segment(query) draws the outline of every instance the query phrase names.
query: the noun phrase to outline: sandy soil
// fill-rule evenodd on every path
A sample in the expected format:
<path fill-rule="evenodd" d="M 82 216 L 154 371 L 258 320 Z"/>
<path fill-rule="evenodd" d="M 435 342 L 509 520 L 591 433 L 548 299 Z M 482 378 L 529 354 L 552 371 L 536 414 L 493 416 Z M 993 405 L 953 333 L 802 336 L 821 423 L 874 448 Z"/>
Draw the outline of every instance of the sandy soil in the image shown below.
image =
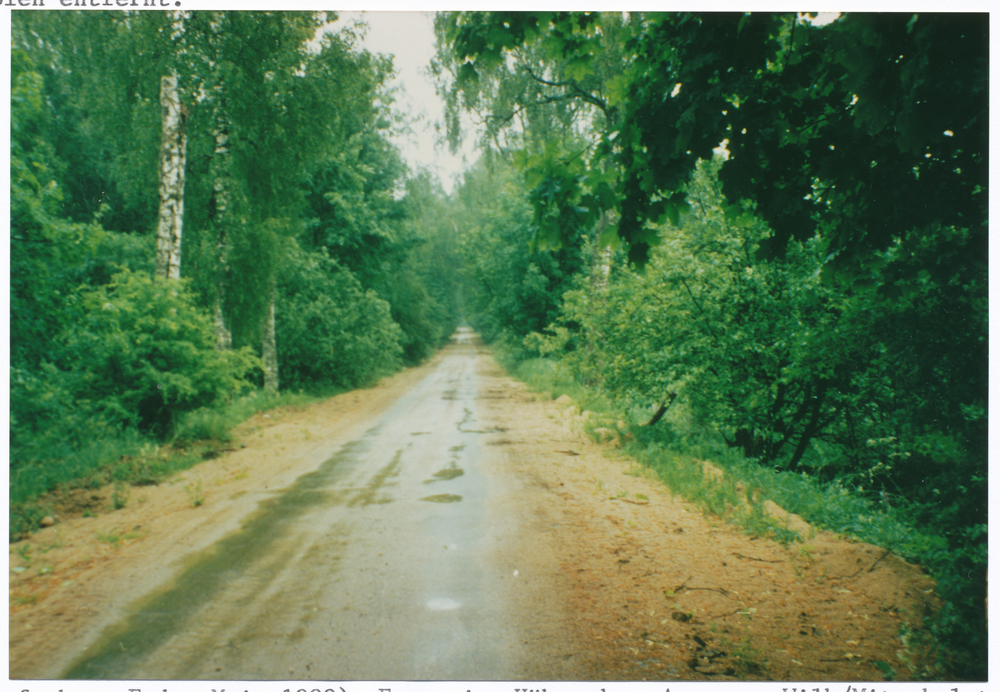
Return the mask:
<path fill-rule="evenodd" d="M 910 679 L 906 658 L 919 665 L 918 653 L 906 650 L 899 636 L 903 625 L 919 630 L 924 616 L 941 606 L 933 594 L 934 582 L 919 569 L 880 548 L 812 530 L 799 518 L 788 514 L 789 523 L 811 539 L 785 546 L 769 540 L 754 539 L 676 496 L 637 464 L 615 450 L 615 443 L 597 444 L 584 434 L 580 412 L 570 405 L 542 400 L 493 366 L 488 372 L 489 411 L 507 434 L 490 442 L 505 448 L 512 471 L 528 478 L 547 495 L 537 508 L 553 545 L 561 546 L 559 573 L 553 576 L 566 592 L 576 631 L 589 633 L 592 640 L 585 677 L 606 680 L 686 679 L 691 680 L 882 680 L 883 673 L 873 662 L 883 661 L 896 671 L 898 680 Z"/>
<path fill-rule="evenodd" d="M 531 529 L 511 544 L 531 567 L 534 579 L 517 604 L 531 623 L 531 599 L 560 599 L 565 617 L 526 628 L 525 645 L 544 644 L 569 665 L 553 670 L 553 676 L 606 680 L 675 679 L 878 680 L 883 676 L 875 661 L 887 662 L 903 681 L 908 675 L 900 627 L 919 628 L 923 615 L 937 607 L 932 581 L 916 568 L 881 549 L 822 533 L 791 547 L 749 537 L 678 498 L 615 449 L 615 443 L 597 444 L 583 435 L 580 417 L 573 407 L 539 398 L 504 375 L 489 355 L 477 354 L 483 424 L 499 431 L 484 442 L 500 452 L 488 473 L 515 477 L 523 491 L 518 510 L 533 514 L 520 524 Z M 55 677 L 68 666 L 79 647 L 122 616 L 122 606 L 170 581 L 182 557 L 201 551 L 239 527 L 265 497 L 288 485 L 329 456 L 329 439 L 359 437 L 371 421 L 430 372 L 437 360 L 387 379 L 374 388 L 345 394 L 306 408 L 255 416 L 239 429 L 232 451 L 155 486 L 133 488 L 126 508 L 111 512 L 111 489 L 68 495 L 55 525 L 10 546 L 9 637 L 11 678 Z"/>

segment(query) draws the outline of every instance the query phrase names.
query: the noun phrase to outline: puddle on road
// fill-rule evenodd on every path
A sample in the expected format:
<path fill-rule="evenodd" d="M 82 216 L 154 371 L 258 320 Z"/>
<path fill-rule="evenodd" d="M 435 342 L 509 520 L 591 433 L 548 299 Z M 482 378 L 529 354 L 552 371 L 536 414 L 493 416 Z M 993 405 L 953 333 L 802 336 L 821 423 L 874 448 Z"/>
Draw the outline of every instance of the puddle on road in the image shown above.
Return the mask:
<path fill-rule="evenodd" d="M 280 551 L 280 542 L 311 508 L 319 505 L 364 506 L 376 501 L 375 494 L 388 478 L 397 474 L 401 451 L 362 488 L 330 488 L 345 476 L 360 454 L 368 450 L 366 439 L 380 432 L 377 427 L 368 431 L 361 439 L 349 442 L 315 471 L 299 477 L 291 487 L 274 497 L 260 502 L 258 508 L 243 523 L 239 529 L 186 560 L 186 567 L 168 587 L 136 602 L 129 609 L 133 614 L 109 628 L 84 656 L 77 660 L 64 675 L 69 679 L 128 679 L 130 669 L 187 626 L 189 620 L 205 606 L 217 598 L 232 581 L 253 571 L 256 592 L 261 593 L 289 562 L 274 554 Z M 334 571 L 344 548 L 330 545 Z"/>
<path fill-rule="evenodd" d="M 423 481 L 425 485 L 439 481 L 447 481 L 464 475 L 464 470 L 458 467 L 457 468 L 453 462 L 450 467 L 439 471 L 433 474 L 434 478 Z"/>
<path fill-rule="evenodd" d="M 473 420 L 473 415 L 471 410 L 465 407 L 463 419 L 457 423 L 457 428 L 459 432 L 464 433 L 489 434 L 507 432 L 508 429 L 500 426 L 484 429 L 463 429 L 463 426 Z"/>
<path fill-rule="evenodd" d="M 461 495 L 447 494 L 438 494 L 421 498 L 422 501 L 441 503 L 447 503 L 458 502 L 463 499 Z"/>

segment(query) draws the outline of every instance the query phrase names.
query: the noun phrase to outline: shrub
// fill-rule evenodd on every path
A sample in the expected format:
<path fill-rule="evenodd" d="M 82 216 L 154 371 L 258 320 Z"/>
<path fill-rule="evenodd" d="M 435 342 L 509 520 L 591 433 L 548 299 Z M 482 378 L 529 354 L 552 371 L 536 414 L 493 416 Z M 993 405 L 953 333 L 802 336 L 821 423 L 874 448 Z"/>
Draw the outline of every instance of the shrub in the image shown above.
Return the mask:
<path fill-rule="evenodd" d="M 290 254 L 279 279 L 276 312 L 277 341 L 279 345 L 283 383 L 285 387 L 314 389 L 329 385 L 350 387 L 369 384 L 400 366 L 402 354 L 400 327 L 392 320 L 389 304 L 371 291 L 365 291 L 353 275 L 333 261 L 320 255 L 297 251 Z"/>
<path fill-rule="evenodd" d="M 162 438 L 171 432 L 177 414 L 209 405 L 241 389 L 245 384 L 244 376 L 259 363 L 249 350 L 227 352 L 216 350 L 214 333 L 208 315 L 196 308 L 191 295 L 183 282 L 158 280 L 124 271 L 115 276 L 108 286 L 81 289 L 78 293 L 80 312 L 78 321 L 64 336 L 65 369 L 77 405 L 116 425 L 136 428 Z"/>

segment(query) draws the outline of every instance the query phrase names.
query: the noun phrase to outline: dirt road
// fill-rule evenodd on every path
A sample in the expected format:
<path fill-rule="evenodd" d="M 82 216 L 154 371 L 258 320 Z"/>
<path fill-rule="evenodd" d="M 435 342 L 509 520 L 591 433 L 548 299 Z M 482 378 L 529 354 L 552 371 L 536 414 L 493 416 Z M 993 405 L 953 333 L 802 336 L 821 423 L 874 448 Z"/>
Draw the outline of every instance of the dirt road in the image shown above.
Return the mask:
<path fill-rule="evenodd" d="M 125 509 L 92 517 L 62 517 L 58 524 L 11 548 L 10 676 L 20 678 L 411 680 L 415 679 L 881 679 L 877 660 L 892 666 L 900 680 L 910 676 L 904 658 L 921 663 L 899 638 L 904 621 L 915 627 L 933 605 L 932 583 L 915 569 L 881 550 L 820 534 L 790 548 L 747 537 L 681 501 L 635 466 L 582 436 L 573 409 L 540 400 L 503 374 L 467 333 L 430 363 L 387 380 L 371 390 L 349 393 L 301 411 L 257 417 L 243 428 L 234 451 L 156 487 L 136 489 Z"/>

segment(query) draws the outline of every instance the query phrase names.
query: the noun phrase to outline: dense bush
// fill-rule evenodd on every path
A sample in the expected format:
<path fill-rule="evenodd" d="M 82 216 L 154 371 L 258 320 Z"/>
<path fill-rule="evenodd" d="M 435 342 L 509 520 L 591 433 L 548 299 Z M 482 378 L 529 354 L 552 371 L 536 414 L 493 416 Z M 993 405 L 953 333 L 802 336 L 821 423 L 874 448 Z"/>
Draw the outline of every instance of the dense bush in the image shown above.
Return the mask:
<path fill-rule="evenodd" d="M 906 236 L 868 261 L 867 276 L 848 278 L 829 275 L 827 245 L 820 235 L 807 242 L 790 241 L 783 259 L 761 260 L 758 249 L 771 232 L 750 206 L 726 207 L 714 179 L 718 162 L 701 164 L 687 190 L 693 210 L 659 229 L 660 241 L 642 273 L 618 263 L 606 291 L 584 284 L 566 294 L 562 319 L 546 336 L 534 335 L 527 343 L 567 360 L 581 378 L 623 405 L 641 412 L 675 397 L 688 422 L 685 432 L 667 435 L 679 441 L 692 432 L 709 435 L 769 469 L 798 473 L 851 490 L 873 506 L 888 504 L 933 540 L 907 554 L 930 567 L 949 606 L 935 625 L 942 638 L 974 649 L 985 642 L 981 605 L 985 597 L 986 555 L 985 353 L 986 335 L 985 273 L 969 258 L 977 241 L 974 233 L 949 228 Z"/>
<path fill-rule="evenodd" d="M 43 359 L 37 365 L 23 360 L 12 364 L 10 392 L 10 477 L 12 502 L 27 501 L 62 484 L 87 476 L 101 479 L 101 470 L 150 441 L 168 439 L 180 414 L 224 402 L 246 384 L 245 375 L 258 361 L 245 351 L 225 352 L 216 350 L 210 322 L 181 282 L 168 282 L 125 271 L 116 274 L 107 286 L 83 286 L 70 293 L 57 317 L 66 326 L 48 339 Z M 16 534 L 30 528 L 24 524 Z"/>
<path fill-rule="evenodd" d="M 115 276 L 110 285 L 81 290 L 79 294 L 79 318 L 63 337 L 65 355 L 62 365 L 68 376 L 77 404 L 100 415 L 103 419 L 125 427 L 133 426 L 162 438 L 169 433 L 178 414 L 209 405 L 239 390 L 245 383 L 244 377 L 258 362 L 248 351 L 221 351 L 216 349 L 214 333 L 208 314 L 196 308 L 192 296 L 181 282 L 169 282 L 126 271 Z"/>
<path fill-rule="evenodd" d="M 276 328 L 282 356 L 282 377 L 286 387 L 310 389 L 333 386 L 344 387 L 367 385 L 398 367 L 402 356 L 400 328 L 391 318 L 389 305 L 372 291 L 365 291 L 351 273 L 323 255 L 295 250 L 290 256 L 278 279 L 279 296 L 276 307 Z"/>

